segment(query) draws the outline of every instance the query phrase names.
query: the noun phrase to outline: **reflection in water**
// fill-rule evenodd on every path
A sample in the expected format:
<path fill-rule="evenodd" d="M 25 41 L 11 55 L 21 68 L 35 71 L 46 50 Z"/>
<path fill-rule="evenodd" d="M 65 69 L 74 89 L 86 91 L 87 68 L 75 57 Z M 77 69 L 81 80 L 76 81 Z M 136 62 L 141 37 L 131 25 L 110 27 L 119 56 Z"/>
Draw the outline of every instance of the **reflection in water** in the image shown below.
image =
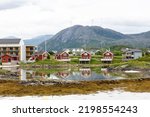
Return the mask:
<path fill-rule="evenodd" d="M 57 79 L 62 80 L 60 79 L 67 80 L 80 80 L 78 81 L 84 80 L 82 81 L 87 80 L 87 81 L 90 80 L 103 80 L 108 79 L 107 75 L 97 73 L 93 71 L 89 68 L 83 68 L 79 69 L 79 71 L 70 71 L 72 70 L 61 71 L 53 73 L 50 74 L 42 72 L 37 72 L 32 70 L 16 69 L 11 69 L 12 72 L 18 74 L 18 76 L 21 81 L 25 81 L 30 79 L 43 80 L 48 80 Z M 109 79 L 117 79 L 117 77 L 114 77 L 110 76 Z"/>
<path fill-rule="evenodd" d="M 63 72 L 57 72 L 56 75 L 57 77 L 62 78 L 68 78 L 69 77 L 71 73 L 69 71 L 65 71 Z"/>
<path fill-rule="evenodd" d="M 107 68 L 103 69 L 105 68 L 101 69 L 103 76 L 107 78 L 111 78 L 111 76 Z"/>
<path fill-rule="evenodd" d="M 31 71 L 21 69 L 20 72 L 20 74 L 21 80 L 25 80 L 24 81 L 28 79 L 39 79 L 46 80 L 57 79 L 62 80 L 60 79 L 67 80 L 76 80 L 83 81 L 98 80 L 102 80 L 115 79 L 119 79 L 119 77 L 114 77 L 109 74 L 107 70 L 107 72 L 100 73 L 102 74 L 98 73 L 97 73 L 93 71 L 89 68 L 83 68 L 79 69 L 79 71 L 73 71 L 71 72 L 70 70 L 55 72 L 57 73 L 46 74 L 48 73 L 40 73 L 33 71 L 29 70 Z"/>
<path fill-rule="evenodd" d="M 26 72 L 26 70 L 21 69 L 20 72 L 20 77 L 21 81 L 26 81 L 27 80 L 26 75 L 27 77 Z"/>
<path fill-rule="evenodd" d="M 91 70 L 90 68 L 84 68 L 80 69 L 81 76 L 85 78 L 88 78 L 92 75 Z"/>
<path fill-rule="evenodd" d="M 60 71 L 57 70 L 53 73 L 51 73 L 51 69 L 49 69 L 50 73 L 44 72 L 37 72 L 33 70 L 26 70 L 18 68 L 9 68 L 10 71 L 14 78 L 18 77 L 20 80 L 25 81 L 30 79 L 35 80 L 73 80 L 82 81 L 99 80 L 111 80 L 127 78 L 132 78 L 145 77 L 149 77 L 150 75 L 150 73 L 145 73 L 138 75 L 140 74 L 126 74 L 123 72 L 109 72 L 108 69 L 102 69 L 102 72 L 100 68 L 99 67 L 99 71 L 97 70 L 98 72 L 93 71 L 89 68 L 80 68 L 79 70 L 75 70 L 73 71 L 69 69 L 70 70 Z M 8 71 L 8 68 L 7 69 Z"/>

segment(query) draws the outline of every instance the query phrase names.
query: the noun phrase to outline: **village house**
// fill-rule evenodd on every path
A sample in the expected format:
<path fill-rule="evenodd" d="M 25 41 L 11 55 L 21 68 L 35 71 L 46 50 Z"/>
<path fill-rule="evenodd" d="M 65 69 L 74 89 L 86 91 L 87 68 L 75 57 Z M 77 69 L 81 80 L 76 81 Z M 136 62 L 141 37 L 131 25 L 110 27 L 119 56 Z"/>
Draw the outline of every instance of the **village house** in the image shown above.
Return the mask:
<path fill-rule="evenodd" d="M 104 63 L 111 63 L 113 60 L 114 55 L 113 54 L 111 51 L 107 50 L 103 53 L 103 58 L 100 60 Z"/>
<path fill-rule="evenodd" d="M 80 55 L 82 55 L 80 54 L 84 52 L 84 49 L 82 48 L 73 48 L 72 50 L 72 54 L 75 56 Z"/>
<path fill-rule="evenodd" d="M 39 51 L 41 52 L 36 52 L 33 54 L 32 55 L 28 60 L 27 62 L 35 62 L 37 60 L 41 60 L 39 61 L 44 60 L 48 59 L 49 58 L 47 57 L 51 55 L 46 51 Z"/>
<path fill-rule="evenodd" d="M 141 56 L 142 58 L 142 51 L 138 49 L 131 49 L 125 48 L 127 49 L 123 50 L 123 55 L 122 53 L 123 61 L 126 61 L 140 58 Z"/>
<path fill-rule="evenodd" d="M 59 52 L 55 54 L 55 59 L 59 61 L 68 62 L 72 60 L 69 58 L 69 54 L 67 52 L 63 51 L 64 52 Z"/>
<path fill-rule="evenodd" d="M 90 53 L 86 51 L 85 51 L 81 53 L 81 58 L 79 60 L 80 63 L 89 63 L 91 60 L 91 53 Z"/>
<path fill-rule="evenodd" d="M 25 45 L 23 40 L 22 40 L 18 38 L 3 38 L 5 39 L 0 39 L 0 61 L 3 63 L 1 64 L 10 65 L 8 64 L 12 65 L 20 63 L 18 62 L 22 62 L 26 63 L 26 62 L 32 55 L 33 54 L 35 53 L 35 46 L 31 45 Z"/>
<path fill-rule="evenodd" d="M 0 60 L 2 63 L 3 64 L 16 64 L 21 61 L 24 62 L 26 62 L 26 55 L 25 48 L 26 50 L 24 43 L 21 39 L 16 38 L 12 39 L 8 39 L 6 38 L 4 39 L 0 39 Z"/>

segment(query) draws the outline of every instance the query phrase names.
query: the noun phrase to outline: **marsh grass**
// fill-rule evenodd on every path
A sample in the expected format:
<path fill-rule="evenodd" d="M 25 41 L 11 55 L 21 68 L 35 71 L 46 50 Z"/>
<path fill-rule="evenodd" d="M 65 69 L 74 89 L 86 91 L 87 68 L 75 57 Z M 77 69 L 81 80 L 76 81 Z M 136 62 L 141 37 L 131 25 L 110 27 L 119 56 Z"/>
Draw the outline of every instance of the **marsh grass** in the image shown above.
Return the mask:
<path fill-rule="evenodd" d="M 62 95 L 81 94 L 86 94 L 95 93 L 98 91 L 110 91 L 116 89 L 120 89 L 125 91 L 136 92 L 150 92 L 150 79 L 130 79 L 125 80 L 119 80 L 95 81 L 86 81 L 66 83 L 58 83 L 54 85 L 24 85 L 22 84 L 18 81 L 4 80 L 0 80 L 0 95 L 3 96 L 41 96 L 58 95 Z"/>

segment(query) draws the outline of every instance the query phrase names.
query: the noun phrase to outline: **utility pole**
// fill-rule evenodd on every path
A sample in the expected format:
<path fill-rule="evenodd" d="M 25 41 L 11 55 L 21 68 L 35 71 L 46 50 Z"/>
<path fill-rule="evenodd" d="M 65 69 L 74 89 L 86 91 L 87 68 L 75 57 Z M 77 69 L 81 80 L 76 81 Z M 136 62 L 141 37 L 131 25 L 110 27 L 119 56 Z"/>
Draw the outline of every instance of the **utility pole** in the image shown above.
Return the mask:
<path fill-rule="evenodd" d="M 46 43 L 46 38 L 45 41 L 45 52 L 47 50 Z"/>

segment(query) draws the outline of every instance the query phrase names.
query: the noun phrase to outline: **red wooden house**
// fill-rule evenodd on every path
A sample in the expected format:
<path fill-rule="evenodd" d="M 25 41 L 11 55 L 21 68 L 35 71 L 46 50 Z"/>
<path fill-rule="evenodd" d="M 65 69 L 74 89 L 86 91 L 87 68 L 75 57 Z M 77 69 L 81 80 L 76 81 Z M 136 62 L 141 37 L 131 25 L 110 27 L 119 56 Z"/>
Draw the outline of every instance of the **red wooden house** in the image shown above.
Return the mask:
<path fill-rule="evenodd" d="M 6 54 L 6 55 L 1 56 L 1 62 L 3 63 L 7 63 L 16 62 L 14 61 L 18 62 L 19 58 L 20 57 L 15 56 L 11 56 Z"/>
<path fill-rule="evenodd" d="M 103 58 L 101 60 L 102 62 L 107 63 L 111 63 L 113 59 L 114 56 L 112 52 L 107 50 L 107 52 L 106 50 L 103 54 Z"/>
<path fill-rule="evenodd" d="M 63 51 L 64 52 L 60 52 L 56 53 L 55 58 L 56 60 L 61 61 L 67 62 L 71 60 L 69 57 L 69 54 L 67 52 Z"/>
<path fill-rule="evenodd" d="M 46 51 L 42 51 L 40 52 L 36 52 L 29 58 L 28 62 L 35 62 L 37 60 L 44 60 L 49 58 L 47 57 L 51 55 Z"/>
<path fill-rule="evenodd" d="M 79 59 L 80 63 L 83 63 L 84 61 L 84 63 L 92 61 L 91 60 L 91 53 L 90 53 L 86 51 L 82 53 L 81 54 L 81 58 Z"/>

